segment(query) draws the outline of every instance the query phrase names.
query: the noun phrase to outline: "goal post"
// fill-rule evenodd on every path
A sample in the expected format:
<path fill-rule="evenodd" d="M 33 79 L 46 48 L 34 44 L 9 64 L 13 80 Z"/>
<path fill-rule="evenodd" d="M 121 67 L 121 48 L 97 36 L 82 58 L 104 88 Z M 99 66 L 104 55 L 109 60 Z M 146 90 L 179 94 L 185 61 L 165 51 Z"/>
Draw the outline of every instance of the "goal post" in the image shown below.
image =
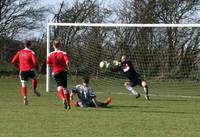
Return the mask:
<path fill-rule="evenodd" d="M 51 31 L 51 27 L 110 27 L 114 28 L 121 27 L 140 28 L 142 27 L 147 28 L 170 28 L 168 27 L 175 28 L 173 27 L 180 28 L 186 27 L 191 28 L 199 28 L 200 26 L 200 24 L 122 24 L 104 23 L 48 23 L 47 26 L 47 57 L 50 52 L 50 44 L 51 36 L 50 38 Z M 47 65 L 46 72 L 46 92 L 49 92 L 50 90 L 50 69 Z"/>

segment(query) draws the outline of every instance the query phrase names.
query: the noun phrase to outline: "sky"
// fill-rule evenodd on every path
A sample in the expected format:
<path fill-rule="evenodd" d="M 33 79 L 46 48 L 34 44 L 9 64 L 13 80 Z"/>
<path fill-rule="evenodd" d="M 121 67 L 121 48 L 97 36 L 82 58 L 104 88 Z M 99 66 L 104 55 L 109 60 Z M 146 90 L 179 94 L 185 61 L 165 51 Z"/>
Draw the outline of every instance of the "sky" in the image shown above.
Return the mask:
<path fill-rule="evenodd" d="M 64 0 L 39 0 L 39 4 L 42 6 L 47 6 L 51 8 L 53 9 L 51 10 L 56 10 L 59 6 L 59 4 Z M 46 31 L 43 29 L 47 29 L 45 28 L 41 29 L 28 32 L 23 35 L 20 36 L 20 39 L 30 39 L 28 38 L 32 39 L 31 38 L 39 37 L 43 34 L 40 34 Z M 119 0 L 100 0 L 98 1 L 102 1 L 104 2 L 106 6 L 111 7 L 115 6 Z M 49 13 L 47 16 L 46 20 L 42 23 L 46 28 L 46 25 L 49 21 L 50 23 L 53 17 L 53 15 Z M 75 0 L 65 0 L 65 2 L 70 4 L 71 3 Z"/>

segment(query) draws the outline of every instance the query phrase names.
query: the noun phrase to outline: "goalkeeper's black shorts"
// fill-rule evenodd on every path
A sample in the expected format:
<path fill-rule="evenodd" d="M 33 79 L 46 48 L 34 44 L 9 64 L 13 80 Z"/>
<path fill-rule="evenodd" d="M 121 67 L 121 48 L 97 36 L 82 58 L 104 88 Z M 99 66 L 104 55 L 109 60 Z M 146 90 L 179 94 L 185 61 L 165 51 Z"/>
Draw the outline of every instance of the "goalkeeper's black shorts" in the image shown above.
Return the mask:
<path fill-rule="evenodd" d="M 142 84 L 142 80 L 143 81 L 145 80 L 141 77 L 139 76 L 131 79 L 129 79 L 130 84 L 131 82 L 131 86 L 135 86 L 139 85 L 142 86 L 141 82 Z"/>

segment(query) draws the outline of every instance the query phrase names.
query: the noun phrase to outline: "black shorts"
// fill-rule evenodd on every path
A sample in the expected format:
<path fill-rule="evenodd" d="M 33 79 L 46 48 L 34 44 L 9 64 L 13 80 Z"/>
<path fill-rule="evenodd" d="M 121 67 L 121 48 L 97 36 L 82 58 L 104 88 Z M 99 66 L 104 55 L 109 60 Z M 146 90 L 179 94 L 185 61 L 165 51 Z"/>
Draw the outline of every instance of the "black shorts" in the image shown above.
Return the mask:
<path fill-rule="evenodd" d="M 83 102 L 79 100 L 78 102 L 78 106 L 81 107 L 95 107 L 95 104 L 92 102 L 94 101 L 92 101 L 88 103 L 83 103 Z"/>
<path fill-rule="evenodd" d="M 65 88 L 67 88 L 67 72 L 64 71 L 59 73 L 54 75 L 55 80 L 57 84 L 57 87 L 61 86 Z"/>
<path fill-rule="evenodd" d="M 28 81 L 29 78 L 33 79 L 34 77 L 35 79 L 36 75 L 35 71 L 21 71 L 20 73 L 20 77 L 21 81 Z"/>
<path fill-rule="evenodd" d="M 142 84 L 142 80 L 143 81 L 145 80 L 141 77 L 139 76 L 132 79 L 129 79 L 129 81 L 131 84 L 131 86 L 135 86 L 139 85 L 142 86 L 141 82 Z"/>

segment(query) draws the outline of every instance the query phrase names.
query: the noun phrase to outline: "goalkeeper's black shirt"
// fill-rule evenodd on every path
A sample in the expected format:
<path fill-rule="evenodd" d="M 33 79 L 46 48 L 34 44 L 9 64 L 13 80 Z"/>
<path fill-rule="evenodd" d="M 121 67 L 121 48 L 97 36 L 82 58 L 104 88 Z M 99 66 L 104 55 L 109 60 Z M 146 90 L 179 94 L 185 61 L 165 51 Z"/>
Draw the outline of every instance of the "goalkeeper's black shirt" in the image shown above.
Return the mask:
<path fill-rule="evenodd" d="M 141 77 L 135 70 L 131 61 L 125 61 L 121 63 L 121 66 L 119 66 L 110 70 L 115 71 L 121 71 L 126 75 L 129 80 L 132 80 L 136 78 Z"/>

